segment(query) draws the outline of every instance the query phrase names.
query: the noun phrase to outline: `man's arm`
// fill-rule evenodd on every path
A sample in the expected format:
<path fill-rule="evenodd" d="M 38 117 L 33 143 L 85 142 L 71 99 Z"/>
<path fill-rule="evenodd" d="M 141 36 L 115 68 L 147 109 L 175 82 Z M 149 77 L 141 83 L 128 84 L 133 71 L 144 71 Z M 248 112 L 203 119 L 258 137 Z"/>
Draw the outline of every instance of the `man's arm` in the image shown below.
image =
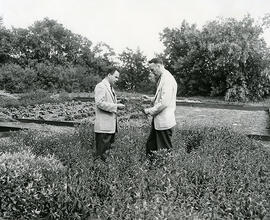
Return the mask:
<path fill-rule="evenodd" d="M 95 102 L 98 108 L 104 111 L 110 112 L 112 113 L 116 113 L 117 111 L 118 104 L 113 103 L 105 101 L 105 88 L 101 85 L 97 85 L 95 88 Z"/>
<path fill-rule="evenodd" d="M 161 97 L 158 103 L 153 106 L 152 108 L 148 108 L 144 110 L 146 114 L 148 114 L 153 115 L 153 116 L 158 114 L 162 111 L 167 107 L 168 107 L 172 98 L 173 94 L 173 88 L 168 80 L 166 80 L 163 85 L 161 89 Z"/>

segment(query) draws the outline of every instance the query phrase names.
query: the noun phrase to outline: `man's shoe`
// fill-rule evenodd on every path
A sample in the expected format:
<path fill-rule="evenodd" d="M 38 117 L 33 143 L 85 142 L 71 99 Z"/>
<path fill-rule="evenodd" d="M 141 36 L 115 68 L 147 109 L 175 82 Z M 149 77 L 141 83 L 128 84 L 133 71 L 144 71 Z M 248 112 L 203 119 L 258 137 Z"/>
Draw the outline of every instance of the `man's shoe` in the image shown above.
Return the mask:
<path fill-rule="evenodd" d="M 99 156 L 101 155 L 97 156 L 94 157 L 94 162 L 98 161 L 99 160 L 103 162 L 104 163 L 106 163 L 106 157 L 103 155 Z"/>
<path fill-rule="evenodd" d="M 106 157 L 103 155 L 101 155 L 100 158 L 103 162 L 106 162 Z"/>

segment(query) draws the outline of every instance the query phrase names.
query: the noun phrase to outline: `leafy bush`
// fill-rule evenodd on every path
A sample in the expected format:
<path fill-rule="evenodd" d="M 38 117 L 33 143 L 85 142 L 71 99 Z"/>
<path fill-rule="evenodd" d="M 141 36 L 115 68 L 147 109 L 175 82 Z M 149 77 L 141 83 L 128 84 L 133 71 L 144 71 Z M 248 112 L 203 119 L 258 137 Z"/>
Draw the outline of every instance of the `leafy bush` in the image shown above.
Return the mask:
<path fill-rule="evenodd" d="M 45 217 L 52 211 L 55 204 L 55 195 L 58 186 L 54 184 L 60 175 L 64 173 L 64 168 L 61 163 L 51 156 L 49 157 L 37 157 L 29 151 L 20 151 L 22 152 L 10 153 L 4 153 L 0 155 L 0 209 L 1 217 L 12 219 L 31 219 Z"/>
<path fill-rule="evenodd" d="M 225 97 L 225 101 L 240 102 L 246 102 L 248 99 L 248 89 L 246 87 L 238 86 L 233 86 L 233 88 L 228 89 L 226 92 Z"/>
<path fill-rule="evenodd" d="M 64 91 L 68 92 L 93 91 L 96 84 L 101 81 L 101 77 L 98 74 L 90 72 L 88 68 L 81 66 L 67 66 L 55 65 L 47 63 L 38 63 L 30 67 L 23 67 L 16 64 L 6 64 L 0 67 L 0 88 L 13 93 L 18 93 L 29 92 L 37 90 L 45 90 L 49 92 L 59 92 Z"/>
<path fill-rule="evenodd" d="M 51 219 L 79 219 L 80 215 L 84 220 L 89 211 L 88 206 L 89 200 L 85 201 L 85 193 L 90 189 L 86 188 L 86 183 L 80 179 L 81 174 L 86 172 L 88 168 L 88 163 L 93 163 L 91 151 L 89 153 L 87 149 L 82 149 L 79 145 L 78 138 L 76 135 L 64 134 L 56 134 L 49 132 L 48 133 L 33 131 L 23 131 L 18 133 L 14 133 L 11 137 L 12 141 L 5 143 L 0 142 L 0 152 L 11 153 L 25 151 L 30 151 L 39 157 L 51 157 L 51 155 L 60 160 L 65 167 L 64 172 L 48 184 L 53 184 L 53 198 L 44 198 L 44 202 L 49 203 L 48 209 L 42 211 L 44 217 L 48 217 Z M 82 192 L 84 189 L 86 192 Z"/>
<path fill-rule="evenodd" d="M 65 165 L 73 163 L 77 163 L 79 159 L 81 161 L 80 156 L 87 155 L 86 152 L 89 148 L 85 147 L 85 152 L 80 146 L 79 138 L 78 134 L 61 133 L 61 134 L 51 132 L 33 131 L 23 131 L 18 134 L 14 134 L 13 139 L 16 143 L 21 143 L 29 148 L 35 155 L 40 156 L 45 156 L 54 155 L 58 159 Z"/>
<path fill-rule="evenodd" d="M 58 191 L 56 200 L 58 205 L 51 211 L 55 217 L 65 219 L 84 219 L 88 218 L 115 219 L 211 219 L 263 219 L 270 211 L 269 197 L 270 171 L 270 153 L 258 143 L 246 137 L 227 128 L 197 127 L 186 127 L 182 129 L 176 129 L 173 136 L 173 143 L 174 149 L 170 151 L 160 151 L 156 153 L 156 159 L 151 164 L 145 156 L 145 143 L 148 135 L 150 122 L 146 121 L 130 121 L 121 124 L 113 148 L 106 153 L 107 159 L 106 164 L 98 160 L 94 161 L 92 156 L 93 148 L 92 123 L 86 123 L 79 127 L 75 133 L 65 135 L 61 134 L 47 135 L 30 132 L 26 132 L 14 137 L 12 141 L 26 145 L 37 155 L 47 155 L 54 154 L 67 168 L 65 181 L 66 191 Z"/>
<path fill-rule="evenodd" d="M 38 88 L 41 88 L 45 90 L 54 91 L 80 92 L 81 91 L 93 91 L 96 84 L 102 80 L 100 76 L 94 73 L 90 72 L 88 68 L 81 66 L 73 66 L 67 67 L 59 65 L 55 65 L 40 63 L 35 66 L 35 68 L 38 74 L 38 80 L 37 82 Z"/>
<path fill-rule="evenodd" d="M 25 92 L 35 89 L 34 85 L 36 80 L 37 80 L 37 75 L 35 71 L 33 69 L 29 68 L 23 68 L 20 66 L 16 64 L 6 64 L 0 67 L 0 88 L 10 92 L 16 93 Z"/>
<path fill-rule="evenodd" d="M 39 104 L 53 102 L 54 100 L 50 98 L 50 93 L 44 90 L 40 89 L 39 90 L 33 91 L 26 93 L 22 94 L 20 98 L 20 104 L 24 106 L 32 105 L 35 104 Z"/>
<path fill-rule="evenodd" d="M 0 106 L 9 108 L 11 107 L 18 108 L 36 105 L 38 104 L 53 103 L 61 103 L 69 101 L 71 101 L 71 99 L 67 93 L 63 92 L 62 92 L 56 96 L 53 96 L 50 92 L 40 89 L 39 89 L 35 91 L 30 91 L 26 93 L 20 94 L 18 99 L 11 98 L 7 97 L 2 97 L 0 100 Z"/>
<path fill-rule="evenodd" d="M 18 99 L 11 98 L 7 97 L 1 97 L 0 100 L 0 106 L 3 107 L 11 107 L 20 105 L 20 103 Z"/>

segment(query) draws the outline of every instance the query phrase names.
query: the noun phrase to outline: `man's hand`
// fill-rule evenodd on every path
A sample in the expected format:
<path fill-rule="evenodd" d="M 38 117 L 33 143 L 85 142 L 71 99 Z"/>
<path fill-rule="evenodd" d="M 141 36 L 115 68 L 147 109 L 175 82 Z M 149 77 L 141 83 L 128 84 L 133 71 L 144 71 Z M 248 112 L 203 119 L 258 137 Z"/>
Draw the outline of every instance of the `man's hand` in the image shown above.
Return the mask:
<path fill-rule="evenodd" d="M 125 105 L 123 104 L 117 104 L 117 108 L 120 109 L 124 109 L 125 107 Z"/>
<path fill-rule="evenodd" d="M 148 115 L 149 114 L 150 114 L 148 109 L 147 108 L 142 110 L 144 114 Z"/>
<path fill-rule="evenodd" d="M 152 99 L 150 97 L 146 95 L 142 95 L 142 99 L 145 101 L 150 101 Z"/>
<path fill-rule="evenodd" d="M 147 102 L 153 102 L 154 101 L 154 97 L 150 97 L 146 95 L 142 95 L 142 101 Z"/>

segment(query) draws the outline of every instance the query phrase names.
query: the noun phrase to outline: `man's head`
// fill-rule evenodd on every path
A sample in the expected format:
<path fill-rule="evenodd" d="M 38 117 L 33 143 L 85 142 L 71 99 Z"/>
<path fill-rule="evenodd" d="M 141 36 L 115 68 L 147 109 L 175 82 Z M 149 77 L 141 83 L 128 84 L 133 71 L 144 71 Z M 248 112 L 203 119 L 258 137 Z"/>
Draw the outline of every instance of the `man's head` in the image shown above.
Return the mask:
<path fill-rule="evenodd" d="M 113 85 L 118 81 L 119 77 L 120 74 L 116 68 L 114 68 L 108 73 L 107 78 L 111 86 L 112 85 Z"/>
<path fill-rule="evenodd" d="M 152 73 L 153 74 L 157 77 L 161 75 L 162 74 L 162 70 L 164 69 L 163 61 L 161 59 L 157 58 L 155 58 L 151 59 L 148 63 L 149 63 L 149 67 Z M 150 74 L 150 78 L 154 78 L 151 76 L 151 72 Z"/>

